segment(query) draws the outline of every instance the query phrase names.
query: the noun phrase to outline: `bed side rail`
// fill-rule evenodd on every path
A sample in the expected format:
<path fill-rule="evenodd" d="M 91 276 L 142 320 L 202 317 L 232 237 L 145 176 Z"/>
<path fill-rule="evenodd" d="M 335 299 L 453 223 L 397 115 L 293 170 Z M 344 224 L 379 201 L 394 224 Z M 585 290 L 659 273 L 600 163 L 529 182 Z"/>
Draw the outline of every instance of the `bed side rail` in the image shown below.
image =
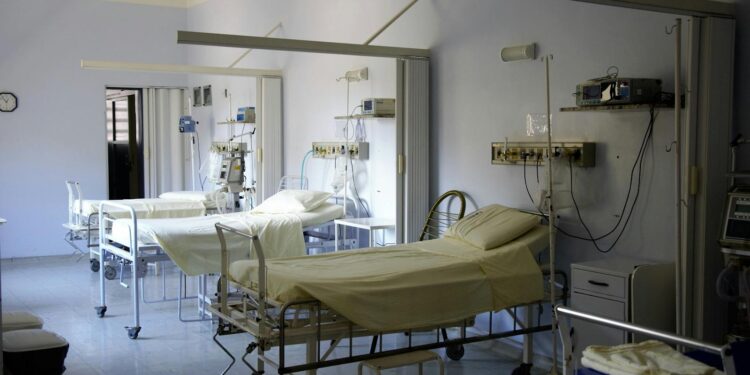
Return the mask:
<path fill-rule="evenodd" d="M 115 208 L 127 212 L 132 223 L 130 235 L 130 244 L 122 244 L 129 246 L 133 259 L 137 259 L 137 251 L 138 246 L 137 235 L 138 231 L 137 226 L 137 217 L 135 209 L 133 207 L 113 201 L 102 201 L 99 205 L 98 213 L 100 248 L 104 247 L 108 240 L 107 227 L 114 220 L 108 217 L 107 212 L 109 208 Z"/>
<path fill-rule="evenodd" d="M 560 327 L 560 333 L 563 344 L 563 375 L 574 375 L 573 366 L 572 347 L 566 320 L 561 318 L 567 317 L 623 330 L 627 332 L 640 334 L 655 338 L 671 344 L 697 349 L 719 355 L 722 359 L 724 366 L 725 373 L 728 375 L 736 375 L 735 368 L 731 350 L 729 345 L 719 346 L 712 344 L 641 326 L 610 319 L 586 313 L 560 305 L 555 305 L 555 311 Z"/>
<path fill-rule="evenodd" d="M 220 223 L 216 223 L 215 226 L 221 245 L 221 264 L 220 287 L 220 312 L 223 314 L 231 314 L 227 304 L 228 296 L 228 282 L 227 278 L 229 265 L 229 257 L 225 233 L 228 232 L 251 240 L 250 256 L 255 251 L 258 261 L 258 314 L 261 320 L 266 320 L 266 309 L 267 303 L 266 298 L 267 294 L 266 281 L 266 276 L 267 272 L 266 267 L 265 257 L 260 244 L 259 238 L 257 235 L 244 232 Z M 264 321 L 260 321 L 260 331 L 257 340 L 262 341 L 266 334 L 265 330 L 266 325 Z"/>
<path fill-rule="evenodd" d="M 76 199 L 78 200 L 78 213 L 83 213 L 82 206 L 83 202 L 81 189 L 80 187 L 80 183 L 76 181 L 68 180 L 66 182 L 66 187 L 68 191 L 68 223 L 72 225 L 77 225 L 82 224 L 81 222 L 80 215 L 75 213 L 75 207 L 74 207 Z"/>

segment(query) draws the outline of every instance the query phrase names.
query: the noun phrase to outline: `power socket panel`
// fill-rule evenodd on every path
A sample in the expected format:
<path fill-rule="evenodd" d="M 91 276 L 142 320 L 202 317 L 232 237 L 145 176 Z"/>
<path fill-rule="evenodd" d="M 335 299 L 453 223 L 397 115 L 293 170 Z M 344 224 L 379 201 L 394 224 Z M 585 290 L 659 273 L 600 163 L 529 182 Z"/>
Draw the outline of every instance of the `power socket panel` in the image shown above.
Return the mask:
<path fill-rule="evenodd" d="M 313 152 L 312 156 L 315 158 L 334 159 L 340 157 L 344 157 L 348 156 L 356 160 L 367 160 L 369 157 L 369 142 L 312 142 L 312 148 Z"/>
<path fill-rule="evenodd" d="M 243 142 L 212 142 L 211 149 L 212 151 L 220 153 L 232 153 L 247 152 L 247 143 Z"/>
<path fill-rule="evenodd" d="M 543 165 L 547 159 L 548 149 L 546 142 L 494 142 L 491 144 L 492 148 L 492 155 L 491 160 L 492 164 L 505 165 L 516 165 L 523 164 L 525 159 L 527 164 L 538 164 Z M 575 165 L 586 168 L 595 166 L 596 154 L 596 144 L 593 142 L 552 142 L 552 157 L 561 159 L 564 158 L 573 157 L 573 161 Z"/>

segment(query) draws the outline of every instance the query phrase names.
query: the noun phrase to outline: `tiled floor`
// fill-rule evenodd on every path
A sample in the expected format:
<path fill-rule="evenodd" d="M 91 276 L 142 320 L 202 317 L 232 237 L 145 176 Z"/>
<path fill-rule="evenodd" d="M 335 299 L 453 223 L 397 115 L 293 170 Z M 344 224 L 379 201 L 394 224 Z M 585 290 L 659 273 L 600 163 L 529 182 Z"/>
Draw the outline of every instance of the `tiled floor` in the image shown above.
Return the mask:
<path fill-rule="evenodd" d="M 2 311 L 29 311 L 41 316 L 45 322 L 45 328 L 61 334 L 70 342 L 70 350 L 66 362 L 67 374 L 219 374 L 229 362 L 228 358 L 211 339 L 213 328 L 210 322 L 183 323 L 177 320 L 176 302 L 142 304 L 142 332 L 137 340 L 128 339 L 124 327 L 131 324 L 130 289 L 121 288 L 116 281 L 107 281 L 108 310 L 105 318 L 99 319 L 92 308 L 99 304 L 98 274 L 89 271 L 87 259 L 73 256 L 2 261 Z M 519 353 L 502 354 L 493 343 L 478 343 L 466 346 L 466 354 L 461 361 L 451 361 L 445 357 L 447 374 L 509 374 L 517 366 Z M 251 339 L 249 335 L 239 334 L 219 338 L 234 354 L 241 354 Z M 157 298 L 161 292 L 161 279 L 150 275 L 147 279 L 146 298 Z M 356 363 L 319 370 L 318 374 L 356 374 Z M 248 374 L 249 370 L 243 364 L 237 363 L 228 374 Z M 416 367 L 388 371 L 392 374 L 417 374 Z M 168 269 L 167 285 L 177 284 L 176 270 Z M 436 366 L 429 364 L 425 366 L 425 374 L 437 373 Z M 195 314 L 195 306 L 193 302 L 185 308 L 185 314 Z M 290 357 L 304 358 L 304 347 Z M 354 345 L 365 347 L 368 343 L 360 342 Z M 544 373 L 539 368 L 532 373 Z M 174 293 L 176 286 L 167 291 Z M 251 363 L 256 360 L 252 354 Z"/>

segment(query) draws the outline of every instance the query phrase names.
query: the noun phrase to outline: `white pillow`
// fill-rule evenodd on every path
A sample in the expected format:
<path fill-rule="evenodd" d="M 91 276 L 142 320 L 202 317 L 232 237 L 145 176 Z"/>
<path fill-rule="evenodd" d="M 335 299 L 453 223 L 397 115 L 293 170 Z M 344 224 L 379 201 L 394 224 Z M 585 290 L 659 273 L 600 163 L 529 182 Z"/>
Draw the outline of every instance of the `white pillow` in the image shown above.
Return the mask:
<path fill-rule="evenodd" d="M 213 201 L 218 198 L 220 200 L 224 198 L 222 192 L 218 190 L 214 191 L 182 191 L 166 192 L 159 195 L 159 198 L 163 199 L 172 200 L 184 200 L 200 202 Z"/>
<path fill-rule="evenodd" d="M 329 192 L 324 192 L 304 190 L 293 190 L 283 190 L 264 200 L 261 204 L 254 208 L 251 212 L 262 213 L 296 213 L 310 211 L 315 209 L 325 202 L 333 194 Z"/>
<path fill-rule="evenodd" d="M 479 209 L 455 223 L 446 231 L 445 236 L 459 239 L 485 250 L 497 248 L 529 231 L 539 223 L 538 216 L 521 212 L 514 209 L 494 204 Z"/>

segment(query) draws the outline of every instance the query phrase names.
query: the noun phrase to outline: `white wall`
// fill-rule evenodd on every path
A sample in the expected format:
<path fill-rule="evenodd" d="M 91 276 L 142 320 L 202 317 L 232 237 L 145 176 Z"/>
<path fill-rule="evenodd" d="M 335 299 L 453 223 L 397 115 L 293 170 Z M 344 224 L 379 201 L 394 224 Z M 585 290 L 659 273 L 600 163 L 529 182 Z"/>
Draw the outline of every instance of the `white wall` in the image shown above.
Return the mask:
<path fill-rule="evenodd" d="M 284 68 L 284 100 L 285 174 L 299 175 L 302 159 L 313 141 L 324 141 L 341 139 L 337 130 L 343 123 L 334 121 L 333 117 L 346 113 L 346 83 L 336 81 L 345 71 L 368 66 L 371 80 L 351 84 L 350 109 L 364 97 L 395 97 L 395 62 L 391 59 L 364 58 L 323 55 L 309 55 L 262 51 L 253 51 L 236 66 L 254 68 Z M 289 37 L 294 30 L 300 30 L 299 38 L 314 38 L 307 30 L 316 30 L 329 24 L 331 20 L 304 17 L 316 4 L 308 3 L 290 4 L 278 2 L 272 4 L 233 1 L 207 2 L 188 11 L 188 25 L 190 30 L 253 35 L 264 35 L 280 21 L 283 26 L 272 36 Z M 355 162 L 358 192 L 369 207 L 372 215 L 395 217 L 395 130 L 395 120 L 368 120 L 365 125 L 374 161 Z M 210 132 L 210 137 L 215 140 L 227 139 L 225 126 L 212 124 L 225 118 L 228 111 L 226 101 L 218 95 L 228 86 L 233 94 L 233 108 L 237 106 L 236 96 L 239 92 L 251 105 L 255 104 L 255 85 L 245 84 L 241 78 L 190 76 L 191 85 L 213 84 L 215 101 L 212 109 L 197 109 L 193 114 L 210 125 L 201 129 Z M 228 66 L 245 50 L 210 47 L 190 47 L 188 60 L 191 64 L 219 66 Z M 334 161 L 310 158 L 305 173 L 310 179 L 310 188 L 331 191 L 330 183 L 334 174 Z M 344 14 L 332 7 L 328 7 L 339 19 Z"/>
<path fill-rule="evenodd" d="M 558 113 L 557 107 L 574 105 L 573 91 L 577 82 L 604 74 L 610 65 L 618 65 L 622 76 L 663 78 L 665 90 L 671 89 L 673 40 L 662 31 L 673 22 L 674 16 L 566 1 L 502 1 L 477 0 L 469 2 L 420 1 L 373 43 L 432 49 L 432 197 L 453 187 L 468 192 L 479 206 L 495 202 L 517 207 L 531 207 L 523 186 L 521 166 L 491 166 L 488 159 L 489 142 L 505 138 L 525 140 L 525 114 L 544 112 L 544 70 L 541 61 L 501 63 L 496 55 L 500 47 L 536 41 L 540 54 L 554 54 L 551 75 L 554 136 L 560 139 L 578 139 L 599 142 L 597 168 L 576 171 L 575 190 L 585 218 L 595 233 L 601 233 L 614 223 L 626 193 L 630 168 L 648 120 L 648 112 Z M 250 67 L 274 57 L 284 70 L 285 162 L 286 173 L 296 173 L 311 141 L 333 137 L 331 117 L 341 112 L 345 98 L 345 86 L 334 79 L 348 69 L 370 66 L 371 81 L 352 85 L 352 98 L 392 93 L 395 72 L 384 59 L 265 51 L 254 57 L 255 51 L 245 61 Z M 272 9 L 262 3 L 249 5 L 214 1 L 188 11 L 192 30 L 261 35 L 279 19 L 284 23 L 280 37 L 342 42 L 361 43 L 405 4 L 401 1 L 365 2 L 331 0 L 314 2 L 287 0 Z M 672 112 L 662 109 L 656 124 L 653 145 L 646 157 L 643 189 L 631 223 L 612 254 L 633 255 L 667 260 L 672 258 L 671 156 L 663 147 L 670 142 Z M 566 261 L 600 257 L 589 243 L 562 239 L 561 253 Z M 331 168 L 313 160 L 309 165 L 310 175 L 322 176 L 310 185 L 315 188 L 326 188 Z M 241 51 L 224 48 L 192 47 L 191 59 L 208 54 L 235 56 Z M 571 210 L 562 212 L 565 229 L 582 234 Z M 195 18 L 210 18 L 208 30 L 193 28 Z M 562 165 L 555 179 L 567 183 L 567 165 Z M 528 167 L 530 189 L 536 190 L 535 168 Z M 368 179 L 373 182 L 383 178 L 379 175 Z"/>
<path fill-rule="evenodd" d="M 186 76 L 85 70 L 80 69 L 80 59 L 120 60 L 161 63 L 183 63 L 186 58 L 185 49 L 176 45 L 176 30 L 184 28 L 187 16 L 184 9 L 154 7 L 90 0 L 53 1 L 35 0 L 3 0 L 0 23 L 0 90 L 14 92 L 19 98 L 19 107 L 14 113 L 0 113 L 0 216 L 9 220 L 1 239 L 4 258 L 71 253 L 72 249 L 63 241 L 64 230 L 60 225 L 67 220 L 67 193 L 62 182 L 69 179 L 79 180 L 87 198 L 103 198 L 107 196 L 107 158 L 104 102 L 105 86 L 186 86 Z"/>
<path fill-rule="evenodd" d="M 663 78 L 665 91 L 672 87 L 673 39 L 664 34 L 664 27 L 673 23 L 674 16 L 558 0 L 467 1 L 422 0 L 378 38 L 373 44 L 431 49 L 431 105 L 432 133 L 431 198 L 451 188 L 466 191 L 478 206 L 495 203 L 524 208 L 532 207 L 524 190 L 521 166 L 492 166 L 489 161 L 490 142 L 504 139 L 531 140 L 525 134 L 525 115 L 545 110 L 544 67 L 540 60 L 502 64 L 496 55 L 501 47 L 536 41 L 540 54 L 553 54 L 551 82 L 554 134 L 556 139 L 574 139 L 598 142 L 596 169 L 576 169 L 575 190 L 585 218 L 594 232 L 600 234 L 615 222 L 626 193 L 630 170 L 648 122 L 648 112 L 559 113 L 556 108 L 574 105 L 575 83 L 605 74 L 609 65 L 618 65 L 622 76 Z M 392 95 L 395 73 L 390 62 L 357 57 L 275 52 L 252 53 L 244 63 L 255 68 L 274 59 L 284 71 L 285 173 L 297 173 L 301 159 L 312 141 L 335 136 L 331 116 L 341 114 L 345 98 L 345 86 L 334 79 L 348 70 L 368 65 L 372 80 L 352 85 L 352 97 Z M 273 10 L 264 2 L 243 3 L 211 1 L 188 12 L 192 30 L 261 35 L 280 18 L 284 25 L 279 37 L 341 42 L 362 43 L 406 3 L 394 0 L 375 2 L 334 0 L 316 1 L 287 0 L 274 2 Z M 634 215 L 618 246 L 609 255 L 599 255 L 590 243 L 562 238 L 558 249 L 563 267 L 571 261 L 625 255 L 667 260 L 673 259 L 672 154 L 665 152 L 665 146 L 671 142 L 672 110 L 661 110 L 656 123 L 652 146 L 646 154 L 643 187 Z M 309 163 L 312 188 L 327 188 L 331 167 L 316 161 Z M 241 51 L 223 48 L 192 47 L 191 62 L 204 59 L 207 54 L 235 56 Z M 563 226 L 572 232 L 583 233 L 571 210 L 561 212 Z M 193 28 L 195 18 L 222 19 L 221 23 L 209 22 L 208 30 Z M 376 183 L 390 177 L 370 169 L 368 181 Z M 561 165 L 555 179 L 567 185 L 567 165 Z M 372 185 L 365 195 L 377 204 L 386 201 L 372 192 L 379 190 Z M 527 168 L 531 191 L 537 190 L 534 167 Z M 373 142 L 370 148 L 378 150 L 383 144 Z"/>

